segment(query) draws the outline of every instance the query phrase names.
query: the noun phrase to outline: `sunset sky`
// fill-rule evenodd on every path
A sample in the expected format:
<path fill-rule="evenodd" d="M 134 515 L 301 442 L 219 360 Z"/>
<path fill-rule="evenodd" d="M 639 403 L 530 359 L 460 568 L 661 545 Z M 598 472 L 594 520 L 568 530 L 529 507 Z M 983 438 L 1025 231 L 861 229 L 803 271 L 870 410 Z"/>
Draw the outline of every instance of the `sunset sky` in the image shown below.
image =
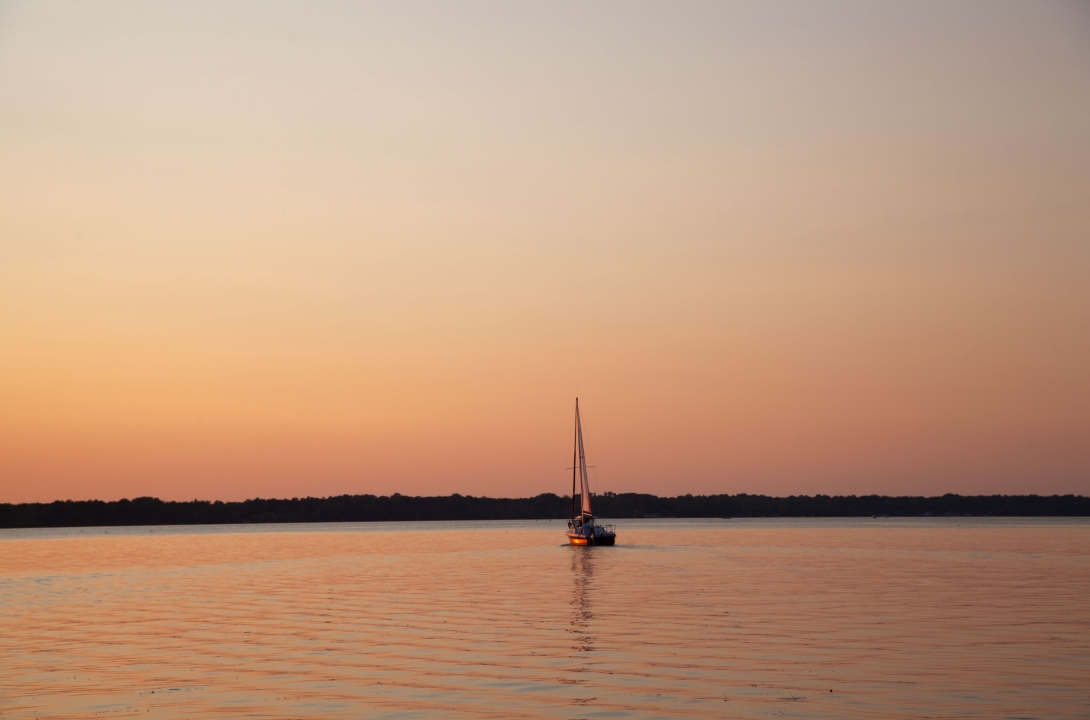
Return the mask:
<path fill-rule="evenodd" d="M 592 478 L 598 491 L 795 494 L 1090 493 L 1090 5 L 1075 3 L 390 2 L 386 4 L 219 2 L 0 3 L 0 502 L 136 497 L 223 499 L 366 493 L 524 495 L 569 491 L 574 398 L 579 395 Z"/>

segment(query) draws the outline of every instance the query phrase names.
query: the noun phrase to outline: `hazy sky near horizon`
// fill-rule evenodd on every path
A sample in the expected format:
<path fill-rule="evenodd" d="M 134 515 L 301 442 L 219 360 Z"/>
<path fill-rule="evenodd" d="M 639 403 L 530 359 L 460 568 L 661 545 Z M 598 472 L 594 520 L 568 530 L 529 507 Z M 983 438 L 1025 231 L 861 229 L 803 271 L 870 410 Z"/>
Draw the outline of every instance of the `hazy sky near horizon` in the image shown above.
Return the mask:
<path fill-rule="evenodd" d="M 525 495 L 569 490 L 573 400 L 579 395 L 596 489 L 659 493 L 1090 493 L 1090 8 L 1080 3 L 644 3 L 0 2 L 0 502 L 133 497 L 228 499 L 358 493 Z"/>

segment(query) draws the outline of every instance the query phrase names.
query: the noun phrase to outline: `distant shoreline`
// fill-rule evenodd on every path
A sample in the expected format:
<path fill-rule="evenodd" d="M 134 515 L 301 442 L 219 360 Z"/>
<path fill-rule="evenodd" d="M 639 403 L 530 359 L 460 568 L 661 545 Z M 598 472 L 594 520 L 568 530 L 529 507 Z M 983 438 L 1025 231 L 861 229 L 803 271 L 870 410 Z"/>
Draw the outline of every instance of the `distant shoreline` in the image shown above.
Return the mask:
<path fill-rule="evenodd" d="M 346 495 L 323 498 L 255 499 L 237 502 L 165 501 L 148 497 L 115 501 L 57 501 L 50 503 L 0 504 L 0 528 L 237 524 L 260 523 L 367 522 L 450 520 L 519 520 L 567 518 L 572 498 L 549 493 L 527 498 L 498 498 L 463 496 L 407 496 L 396 494 L 390 496 Z M 748 494 L 662 497 L 646 494 L 608 492 L 594 497 L 596 514 L 606 518 L 698 518 L 919 516 L 1090 517 L 1090 497 L 1071 495 L 1011 495 L 965 496 L 949 494 L 935 497 L 893 496 L 804 496 L 774 497 Z"/>

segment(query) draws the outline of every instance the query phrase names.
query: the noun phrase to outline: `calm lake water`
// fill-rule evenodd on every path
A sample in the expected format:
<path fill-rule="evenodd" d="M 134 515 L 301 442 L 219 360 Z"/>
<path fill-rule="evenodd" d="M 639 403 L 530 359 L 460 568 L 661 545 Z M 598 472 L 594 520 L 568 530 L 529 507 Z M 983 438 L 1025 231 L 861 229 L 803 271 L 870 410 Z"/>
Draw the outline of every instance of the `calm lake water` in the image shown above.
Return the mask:
<path fill-rule="evenodd" d="M 1056 718 L 1090 717 L 1090 523 L 1078 520 L 939 519 L 620 521 L 615 548 L 575 548 L 564 545 L 561 522 L 415 523 L 0 531 L 0 718 L 53 718 L 430 718 L 923 717 Z"/>

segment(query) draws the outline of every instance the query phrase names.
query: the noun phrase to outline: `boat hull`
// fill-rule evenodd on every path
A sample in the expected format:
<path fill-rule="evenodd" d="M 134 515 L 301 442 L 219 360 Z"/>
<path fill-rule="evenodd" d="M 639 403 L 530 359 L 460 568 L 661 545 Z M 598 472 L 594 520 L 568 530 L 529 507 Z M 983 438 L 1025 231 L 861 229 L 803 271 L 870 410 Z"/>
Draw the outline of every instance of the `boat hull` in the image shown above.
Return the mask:
<path fill-rule="evenodd" d="M 588 537 L 584 535 L 568 534 L 567 536 L 571 545 L 584 546 L 592 545 L 593 546 L 611 546 L 615 544 L 616 535 L 605 535 L 593 537 Z"/>

